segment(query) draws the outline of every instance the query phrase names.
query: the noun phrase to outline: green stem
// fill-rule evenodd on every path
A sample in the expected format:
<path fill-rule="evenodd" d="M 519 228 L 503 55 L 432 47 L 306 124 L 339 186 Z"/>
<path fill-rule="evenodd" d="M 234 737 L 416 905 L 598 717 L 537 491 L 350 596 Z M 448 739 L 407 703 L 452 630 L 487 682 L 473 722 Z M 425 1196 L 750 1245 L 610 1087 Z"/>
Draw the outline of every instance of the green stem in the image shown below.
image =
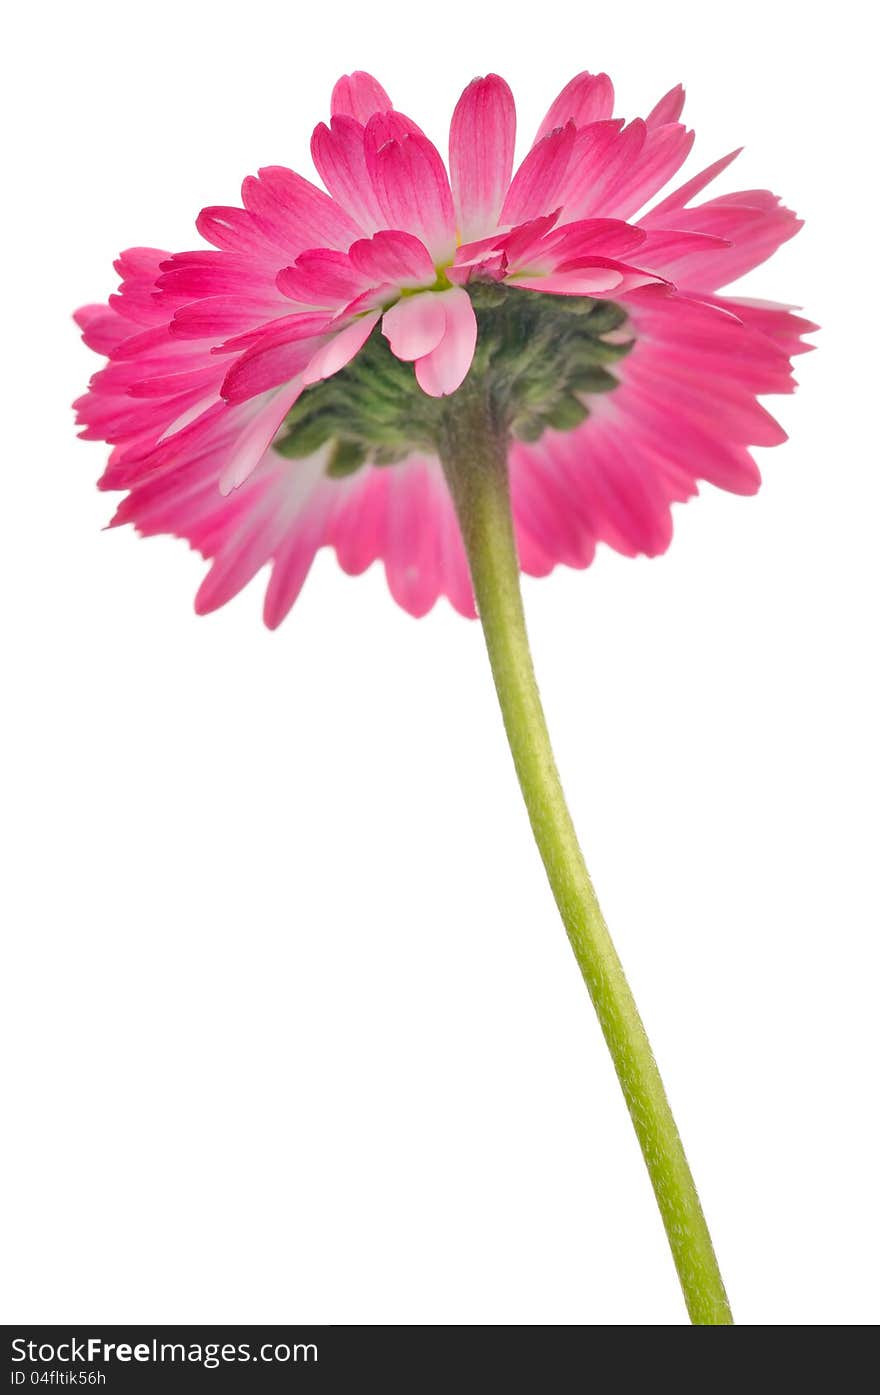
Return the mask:
<path fill-rule="evenodd" d="M 727 1326 L 733 1319 L 693 1179 L 655 1060 L 632 994 L 603 917 L 575 833 L 557 771 L 528 646 L 508 488 L 506 432 L 497 425 L 484 390 L 466 383 L 450 400 L 445 414 L 441 456 L 461 527 L 494 680 L 511 751 L 533 831 L 565 928 L 603 1031 L 649 1173 L 692 1323 Z"/>

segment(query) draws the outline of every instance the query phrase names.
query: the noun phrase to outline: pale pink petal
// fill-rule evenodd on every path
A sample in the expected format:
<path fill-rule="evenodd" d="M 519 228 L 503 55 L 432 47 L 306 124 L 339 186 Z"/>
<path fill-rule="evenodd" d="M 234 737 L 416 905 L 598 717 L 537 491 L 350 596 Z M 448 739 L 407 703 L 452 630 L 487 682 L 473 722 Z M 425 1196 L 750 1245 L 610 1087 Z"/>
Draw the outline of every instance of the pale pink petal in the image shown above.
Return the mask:
<path fill-rule="evenodd" d="M 614 92 L 611 80 L 605 72 L 595 75 L 585 72 L 574 77 L 566 86 L 552 104 L 540 126 L 535 141 L 535 145 L 556 128 L 564 126 L 570 120 L 579 126 L 611 117 L 614 103 Z"/>
<path fill-rule="evenodd" d="M 597 539 L 595 525 L 583 498 L 583 489 L 573 487 L 567 475 L 565 457 L 562 453 L 565 438 L 548 431 L 536 445 L 527 448 L 516 443 L 510 453 L 511 498 L 518 549 L 523 569 L 533 575 L 545 575 L 558 563 L 574 567 L 585 567 L 591 562 L 595 553 Z"/>
<path fill-rule="evenodd" d="M 342 115 L 350 117 L 364 125 L 375 112 L 384 112 L 392 109 L 393 105 L 386 92 L 374 77 L 364 71 L 356 71 L 350 75 L 345 75 L 338 80 L 333 89 L 331 97 L 331 115 Z"/>
<path fill-rule="evenodd" d="M 222 470 L 219 482 L 220 493 L 227 494 L 239 487 L 249 477 L 270 445 L 288 412 L 301 394 L 304 385 L 297 379 L 273 395 L 268 395 L 261 401 L 248 426 L 240 435 Z"/>
<path fill-rule="evenodd" d="M 229 536 L 202 582 L 195 597 L 194 608 L 198 615 L 207 615 L 225 605 L 243 589 L 270 559 L 274 550 L 282 540 L 283 526 L 277 515 L 273 513 L 270 500 L 264 500 L 244 514 L 238 527 L 230 532 Z"/>
<path fill-rule="evenodd" d="M 432 352 L 444 337 L 447 325 L 447 319 L 443 295 L 428 291 L 421 294 L 401 299 L 383 315 L 382 331 L 394 355 L 404 361 L 414 361 Z"/>
<path fill-rule="evenodd" d="M 438 459 L 413 454 L 393 467 L 364 467 L 348 479 L 334 482 L 338 501 L 327 519 L 324 538 L 336 551 L 340 566 L 349 574 L 358 575 L 376 560 L 384 559 L 389 588 L 400 605 L 415 617 L 426 613 L 442 593 L 462 615 L 473 618 L 475 614 L 472 589 L 458 522 Z"/>
<path fill-rule="evenodd" d="M 329 521 L 327 542 L 334 547 L 340 565 L 347 575 L 360 575 L 371 565 L 382 557 L 387 544 L 387 501 L 390 484 L 390 468 L 366 465 L 352 475 L 334 482 L 339 486 L 339 502 Z"/>
<path fill-rule="evenodd" d="M 460 239 L 469 242 L 496 227 L 512 173 L 516 123 L 514 99 L 506 82 L 495 74 L 471 82 L 460 98 L 452 117 L 449 146 L 449 169 Z"/>
<path fill-rule="evenodd" d="M 390 592 L 399 605 L 416 618 L 423 616 L 432 608 L 442 588 L 442 563 L 441 540 L 433 512 L 434 499 L 433 472 L 428 462 L 414 459 L 402 469 L 393 471 L 388 483 L 385 563 L 385 570 Z"/>
<path fill-rule="evenodd" d="M 450 394 L 458 388 L 466 376 L 472 361 L 477 339 L 477 324 L 470 298 L 464 289 L 454 287 L 449 290 L 435 294 L 435 299 L 443 304 L 446 321 L 444 337 L 434 350 L 416 362 L 415 373 L 419 385 L 429 396 L 438 397 Z"/>
<path fill-rule="evenodd" d="M 338 372 L 353 358 L 366 341 L 381 316 L 379 310 L 366 314 L 335 334 L 309 361 L 303 373 L 304 386 L 309 386 Z"/>

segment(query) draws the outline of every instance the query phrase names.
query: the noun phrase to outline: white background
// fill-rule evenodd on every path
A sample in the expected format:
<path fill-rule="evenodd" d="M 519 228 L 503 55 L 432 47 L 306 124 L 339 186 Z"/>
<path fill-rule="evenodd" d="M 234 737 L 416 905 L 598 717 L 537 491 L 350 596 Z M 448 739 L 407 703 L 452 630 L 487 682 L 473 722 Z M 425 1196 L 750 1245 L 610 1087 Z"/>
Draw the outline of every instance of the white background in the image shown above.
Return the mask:
<path fill-rule="evenodd" d="M 583 66 L 613 74 L 622 114 L 638 115 L 681 78 L 699 139 L 691 170 L 744 142 L 747 151 L 719 188 L 772 186 L 809 220 L 803 234 L 750 279 L 750 292 L 802 304 L 823 326 L 818 352 L 799 362 L 800 394 L 774 404 L 792 441 L 760 458 L 767 484 L 752 501 L 712 492 L 676 512 L 676 542 L 663 560 L 630 562 L 604 551 L 591 570 L 524 584 L 535 652 L 559 760 L 593 873 L 668 1083 L 740 1323 L 864 1324 L 876 1321 L 877 543 L 876 166 L 867 149 L 876 89 L 856 4 L 564 4 L 515 10 L 451 0 L 444 5 L 103 3 L 18 8 L 7 50 L 4 296 L 3 681 L 6 1139 L 4 1320 L 679 1324 L 685 1315 L 638 1149 L 521 810 L 477 628 L 441 606 L 417 623 L 392 604 L 379 571 L 351 581 L 323 554 L 290 618 L 275 635 L 261 628 L 259 583 L 218 615 L 197 621 L 190 604 L 204 566 L 182 543 L 100 531 L 114 502 L 93 489 L 105 448 L 75 441 L 68 405 L 99 362 L 81 346 L 68 312 L 114 289 L 111 259 L 124 245 L 194 246 L 193 218 L 203 203 L 234 202 L 242 174 L 275 161 L 311 172 L 307 141 L 339 73 L 366 66 L 443 146 L 451 106 L 472 75 L 497 69 L 514 85 L 525 139 L 562 83 Z"/>

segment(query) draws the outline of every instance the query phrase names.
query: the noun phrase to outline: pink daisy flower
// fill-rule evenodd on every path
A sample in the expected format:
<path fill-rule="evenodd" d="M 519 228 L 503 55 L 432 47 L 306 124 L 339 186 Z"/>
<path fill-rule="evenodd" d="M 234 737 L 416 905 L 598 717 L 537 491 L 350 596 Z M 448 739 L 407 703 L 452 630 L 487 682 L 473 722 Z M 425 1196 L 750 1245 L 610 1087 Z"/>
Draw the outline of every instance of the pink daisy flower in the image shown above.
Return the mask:
<path fill-rule="evenodd" d="M 76 406 L 83 436 L 113 446 L 100 488 L 128 491 L 112 522 L 185 538 L 212 563 L 195 600 L 200 614 L 222 606 L 269 563 L 265 623 L 278 626 L 296 599 L 318 548 L 332 545 L 344 570 L 357 574 L 381 558 L 393 597 L 414 616 L 425 614 L 442 594 L 466 617 L 475 613 L 467 562 L 436 444 L 447 400 L 471 374 L 483 382 L 509 441 L 509 473 L 517 545 L 522 571 L 543 576 L 558 564 L 585 568 L 601 541 L 627 555 L 662 553 L 672 537 L 670 505 L 696 494 L 699 480 L 745 495 L 760 485 L 749 447 L 778 444 L 785 435 L 757 398 L 794 389 L 790 361 L 811 325 L 781 305 L 719 294 L 796 232 L 801 224 L 769 191 L 752 190 L 694 202 L 737 153 L 725 157 L 643 211 L 685 162 L 694 137 L 680 121 L 684 92 L 673 88 L 642 121 L 613 118 L 613 87 L 607 75 L 577 75 L 553 102 L 527 155 L 514 173 L 514 97 L 500 76 L 477 79 L 466 88 L 451 118 L 448 172 L 436 147 L 366 73 L 341 78 L 333 91 L 330 124 L 315 128 L 311 153 L 327 192 L 284 167 L 266 167 L 243 181 L 242 207 L 208 207 L 196 222 L 209 247 L 174 254 L 149 248 L 130 249 L 115 263 L 123 284 L 107 303 L 77 312 L 86 343 L 108 359 Z"/>

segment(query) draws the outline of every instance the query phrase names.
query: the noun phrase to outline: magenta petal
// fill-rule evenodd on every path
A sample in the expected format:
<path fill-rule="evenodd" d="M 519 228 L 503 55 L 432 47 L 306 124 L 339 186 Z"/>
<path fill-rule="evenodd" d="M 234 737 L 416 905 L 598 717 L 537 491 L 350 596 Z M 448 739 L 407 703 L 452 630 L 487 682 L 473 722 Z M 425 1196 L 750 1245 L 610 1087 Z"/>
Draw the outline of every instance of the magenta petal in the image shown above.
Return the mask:
<path fill-rule="evenodd" d="M 304 386 L 310 386 L 321 380 L 332 376 L 346 365 L 351 360 L 366 341 L 380 317 L 381 311 L 377 310 L 361 317 L 334 335 L 332 339 L 319 349 L 309 361 L 303 374 Z"/>
<path fill-rule="evenodd" d="M 574 122 L 568 122 L 564 127 L 553 131 L 538 142 L 527 155 L 517 171 L 504 202 L 501 214 L 502 224 L 517 224 L 545 215 L 563 202 L 561 195 L 575 142 L 576 130 Z"/>
<path fill-rule="evenodd" d="M 332 117 L 330 128 L 321 122 L 312 134 L 311 153 L 316 169 L 336 203 L 351 217 L 357 228 L 354 237 L 359 233 L 369 235 L 385 225 L 385 220 L 374 190 L 367 168 L 362 125 L 349 116 L 337 115 Z"/>
<path fill-rule="evenodd" d="M 427 291 L 422 294 L 402 299 L 384 314 L 382 331 L 396 357 L 404 361 L 412 361 L 422 358 L 436 348 L 446 333 L 447 320 L 442 294 Z"/>
<path fill-rule="evenodd" d="M 536 144 L 555 129 L 564 126 L 570 119 L 578 127 L 611 117 L 614 103 L 614 92 L 611 80 L 605 72 L 595 75 L 584 72 L 572 79 L 562 91 L 551 106 L 542 122 L 535 139 Z"/>
<path fill-rule="evenodd" d="M 506 82 L 495 74 L 471 81 L 457 104 L 451 122 L 449 146 L 449 166 L 460 240 L 467 242 L 480 237 L 497 226 L 500 210 L 509 186 L 513 163 L 516 122 L 514 98 Z"/>
<path fill-rule="evenodd" d="M 587 420 L 569 432 L 547 428 L 536 443 L 513 442 L 508 455 L 518 553 L 523 570 L 544 576 L 558 564 L 587 566 L 600 542 L 629 555 L 662 552 L 671 535 L 670 505 L 695 495 L 699 480 L 748 495 L 761 480 L 749 449 L 777 445 L 786 434 L 762 404 L 766 395 L 793 392 L 792 356 L 812 348 L 802 338 L 815 326 L 786 307 L 717 293 L 795 234 L 801 222 L 766 189 L 744 190 L 696 204 L 697 197 L 735 156 L 716 162 L 664 198 L 658 192 L 688 154 L 691 136 L 679 123 L 684 92 L 674 87 L 642 122 L 611 119 L 612 87 L 605 75 L 579 74 L 552 105 L 535 146 L 510 182 L 515 113 L 507 85 L 494 75 L 471 83 L 457 105 L 450 135 L 451 187 L 436 148 L 369 75 L 356 71 L 334 89 L 331 121 L 313 134 L 314 159 L 329 194 L 282 166 L 268 166 L 242 182 L 242 207 L 208 206 L 197 221 L 211 247 L 173 253 L 146 246 L 126 249 L 114 264 L 122 284 L 104 305 L 85 306 L 76 317 L 87 343 L 107 358 L 75 405 L 82 434 L 111 446 L 100 488 L 129 490 L 112 521 L 185 538 L 213 563 L 196 600 L 199 612 L 224 604 L 261 569 L 271 565 L 264 619 L 276 626 L 292 604 L 320 547 L 333 546 L 346 572 L 383 562 L 393 597 L 412 615 L 423 615 L 442 593 L 464 614 L 474 615 L 473 598 L 461 535 L 439 460 L 415 451 L 387 468 L 367 463 L 343 480 L 327 476 L 327 450 L 291 461 L 272 448 L 287 413 L 305 386 L 345 367 L 380 321 L 392 353 L 414 364 L 417 384 L 435 398 L 457 391 L 471 365 L 478 329 L 463 282 L 491 278 L 534 293 L 607 296 L 626 302 L 628 351 L 612 368 L 615 390 L 589 399 Z M 634 225 L 625 220 L 655 195 L 661 200 Z M 457 285 L 437 292 L 439 269 Z"/>
<path fill-rule="evenodd" d="M 330 323 L 327 314 L 304 314 L 287 317 L 266 327 L 234 362 L 227 372 L 220 389 L 222 398 L 233 403 L 239 403 L 280 385 L 300 373 L 314 353 L 315 345 Z"/>
<path fill-rule="evenodd" d="M 614 217 L 627 218 L 643 206 L 678 170 L 686 159 L 693 145 L 694 133 L 675 123 L 647 129 L 643 146 L 629 168 L 607 192 L 601 212 Z"/>
<path fill-rule="evenodd" d="M 464 289 L 455 287 L 447 291 L 438 293 L 433 298 L 442 303 L 446 320 L 445 336 L 433 351 L 416 362 L 415 373 L 420 387 L 430 396 L 438 397 L 450 394 L 458 388 L 466 376 L 472 361 L 477 339 L 477 323 L 470 298 Z"/>
<path fill-rule="evenodd" d="M 651 209 L 647 216 L 652 219 L 659 215 L 683 208 L 700 192 L 732 163 L 742 151 L 741 147 L 716 161 L 684 184 Z"/>
<path fill-rule="evenodd" d="M 375 284 L 389 283 L 401 287 L 413 288 L 433 283 L 436 278 L 435 268 L 427 249 L 418 238 L 407 232 L 385 230 L 375 233 L 371 239 L 358 240 L 348 249 L 351 263 Z"/>
<path fill-rule="evenodd" d="M 600 295 L 620 287 L 623 280 L 621 273 L 613 269 L 588 267 L 581 270 L 573 270 L 534 276 L 524 275 L 509 280 L 508 284 L 522 288 L 566 295 Z"/>
<path fill-rule="evenodd" d="M 326 305 L 340 307 L 365 290 L 365 277 L 354 267 L 346 254 L 328 249 L 314 249 L 301 254 L 294 266 L 284 268 L 276 278 L 277 287 L 285 295 L 306 305 Z"/>
<path fill-rule="evenodd" d="M 283 166 L 264 166 L 258 172 L 258 178 L 245 179 L 242 188 L 243 201 L 257 224 L 286 255 L 288 261 L 307 248 L 322 246 L 344 250 L 359 230 L 343 209 L 322 190 L 301 176 Z"/>
<path fill-rule="evenodd" d="M 681 115 L 685 101 L 685 92 L 682 85 L 678 84 L 661 98 L 652 110 L 646 119 L 646 124 L 651 127 L 677 122 Z"/>
<path fill-rule="evenodd" d="M 350 75 L 345 75 L 338 80 L 333 89 L 331 97 L 331 116 L 342 115 L 350 117 L 365 125 L 372 113 L 393 110 L 393 104 L 385 91 L 375 78 L 363 71 L 356 71 Z"/>
<path fill-rule="evenodd" d="M 437 263 L 451 262 L 455 248 L 455 216 L 448 176 L 437 150 L 427 138 L 395 114 L 371 117 L 364 132 L 366 161 L 376 198 L 382 210 L 386 227 L 397 229 L 405 228 L 421 239 Z"/>

